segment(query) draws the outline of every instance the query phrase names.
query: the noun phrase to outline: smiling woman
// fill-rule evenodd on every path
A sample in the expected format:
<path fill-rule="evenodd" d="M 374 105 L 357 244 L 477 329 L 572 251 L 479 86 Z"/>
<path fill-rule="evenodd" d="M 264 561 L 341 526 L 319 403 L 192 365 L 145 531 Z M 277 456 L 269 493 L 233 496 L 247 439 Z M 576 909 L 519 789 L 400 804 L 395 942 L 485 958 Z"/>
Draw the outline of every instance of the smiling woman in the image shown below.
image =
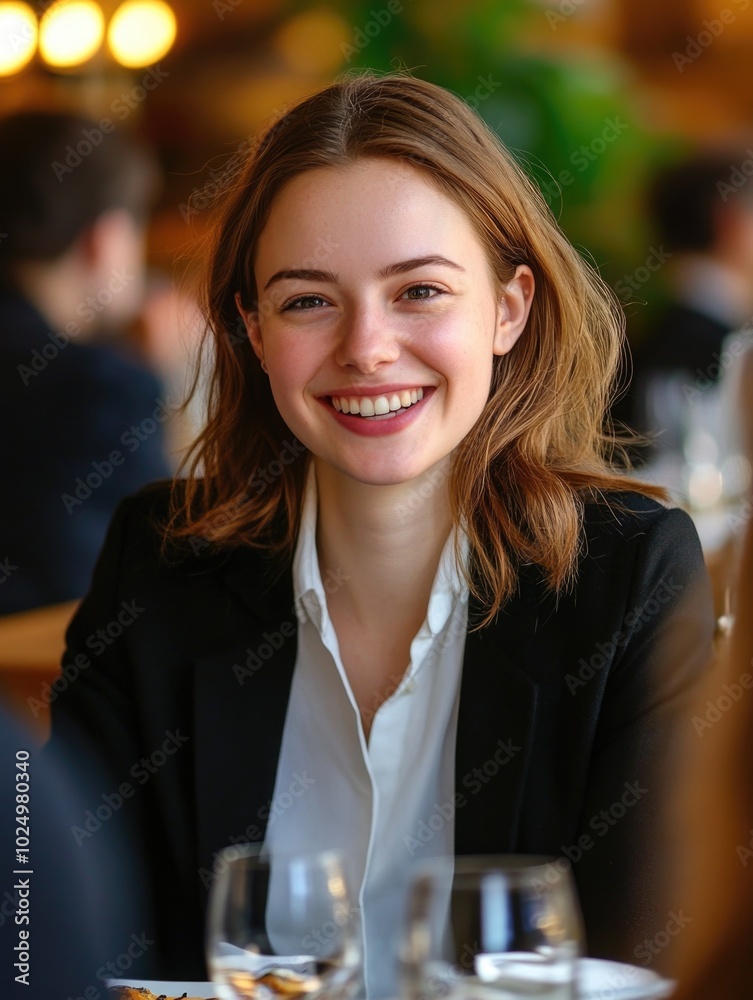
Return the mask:
<path fill-rule="evenodd" d="M 207 267 L 204 302 L 213 360 L 207 424 L 188 462 L 187 477 L 125 502 L 113 524 L 92 588 L 68 634 L 70 658 L 120 599 L 136 600 L 147 610 L 53 706 L 53 743 L 79 739 L 121 776 L 170 730 L 191 739 L 110 822 L 130 824 L 152 858 L 153 926 L 162 976 L 197 976 L 206 891 L 217 852 L 229 843 L 263 839 L 274 851 L 342 850 L 360 924 L 367 996 L 395 995 L 396 946 L 413 864 L 433 855 L 515 853 L 565 855 L 573 861 L 591 954 L 627 958 L 660 924 L 662 761 L 669 757 L 674 718 L 710 654 L 713 614 L 698 540 L 688 517 L 611 465 L 621 449 L 605 418 L 622 341 L 622 315 L 611 292 L 568 243 L 539 194 L 496 138 L 460 98 L 412 77 L 366 75 L 340 80 L 283 115 L 260 135 L 218 221 Z M 287 900 L 270 893 L 269 925 L 283 932 Z"/>

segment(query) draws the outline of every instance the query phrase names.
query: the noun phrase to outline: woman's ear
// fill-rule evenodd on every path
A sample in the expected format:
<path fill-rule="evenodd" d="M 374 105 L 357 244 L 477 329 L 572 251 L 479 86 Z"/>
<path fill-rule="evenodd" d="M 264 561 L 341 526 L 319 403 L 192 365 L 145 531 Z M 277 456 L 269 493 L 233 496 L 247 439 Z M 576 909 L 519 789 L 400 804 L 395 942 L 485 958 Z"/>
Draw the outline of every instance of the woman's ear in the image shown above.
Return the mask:
<path fill-rule="evenodd" d="M 234 298 L 236 306 L 244 324 L 250 343 L 257 357 L 262 364 L 264 363 L 264 352 L 258 320 L 258 313 L 253 310 L 248 310 L 243 307 L 241 300 L 240 292 L 236 292 Z"/>
<path fill-rule="evenodd" d="M 518 265 L 512 279 L 505 287 L 500 298 L 492 352 L 496 355 L 504 355 L 510 351 L 523 331 L 527 322 L 535 290 L 535 280 L 531 268 L 526 265 Z"/>

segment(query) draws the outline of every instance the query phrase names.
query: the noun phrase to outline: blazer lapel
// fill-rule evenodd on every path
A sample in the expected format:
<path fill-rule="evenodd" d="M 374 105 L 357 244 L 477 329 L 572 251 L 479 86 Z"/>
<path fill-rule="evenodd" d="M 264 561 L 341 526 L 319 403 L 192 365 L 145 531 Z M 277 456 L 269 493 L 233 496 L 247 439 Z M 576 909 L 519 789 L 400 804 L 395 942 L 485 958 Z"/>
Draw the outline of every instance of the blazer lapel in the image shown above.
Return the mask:
<path fill-rule="evenodd" d="M 510 644 L 511 614 L 503 611 L 492 625 L 467 635 L 461 684 L 456 751 L 456 794 L 455 851 L 456 855 L 508 853 L 516 850 L 522 798 L 532 750 L 536 709 L 539 687 L 504 651 Z M 478 611 L 471 600 L 470 619 Z"/>
<path fill-rule="evenodd" d="M 227 584 L 251 610 L 243 644 L 196 660 L 194 675 L 195 758 L 194 762 L 199 872 L 204 889 L 208 884 L 216 851 L 233 843 L 262 841 L 265 835 L 297 651 L 297 620 L 293 606 L 291 574 L 272 584 L 259 571 L 259 559 L 236 560 L 225 575 Z"/>

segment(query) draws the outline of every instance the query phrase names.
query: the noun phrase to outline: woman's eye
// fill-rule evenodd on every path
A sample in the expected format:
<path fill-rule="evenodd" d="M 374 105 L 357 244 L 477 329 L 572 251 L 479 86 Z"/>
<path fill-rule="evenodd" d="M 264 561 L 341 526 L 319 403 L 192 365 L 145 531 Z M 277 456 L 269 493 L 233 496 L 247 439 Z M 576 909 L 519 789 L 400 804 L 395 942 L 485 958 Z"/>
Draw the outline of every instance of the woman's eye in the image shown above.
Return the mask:
<path fill-rule="evenodd" d="M 413 286 L 405 291 L 404 296 L 410 300 L 424 300 L 434 298 L 443 293 L 443 290 L 432 285 L 421 284 Z"/>
<path fill-rule="evenodd" d="M 293 299 L 282 307 L 282 311 L 307 311 L 318 307 L 326 303 L 322 296 L 315 295 L 304 295 Z"/>

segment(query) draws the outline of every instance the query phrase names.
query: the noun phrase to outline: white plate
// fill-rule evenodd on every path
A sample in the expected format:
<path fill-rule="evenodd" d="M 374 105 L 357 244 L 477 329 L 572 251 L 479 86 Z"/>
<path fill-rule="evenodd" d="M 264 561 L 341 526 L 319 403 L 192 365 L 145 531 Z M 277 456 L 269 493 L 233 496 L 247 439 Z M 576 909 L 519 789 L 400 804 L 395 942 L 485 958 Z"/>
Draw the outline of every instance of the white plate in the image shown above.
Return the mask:
<path fill-rule="evenodd" d="M 587 958 L 578 961 L 579 989 L 580 1000 L 641 1000 L 660 1000 L 671 997 L 674 986 L 672 982 L 647 969 L 611 961 Z M 180 997 L 185 992 L 188 997 L 211 998 L 216 996 L 217 987 L 205 982 L 182 982 L 150 981 L 127 979 L 107 980 L 107 986 L 127 986 L 146 988 L 157 996 L 164 994 L 169 997 Z"/>
<path fill-rule="evenodd" d="M 674 983 L 661 977 L 656 973 L 648 969 L 611 961 L 588 958 L 583 958 L 578 962 L 579 992 L 580 1000 L 603 1000 L 606 996 L 613 1000 L 653 1000 L 671 996 L 674 988 Z"/>
<path fill-rule="evenodd" d="M 183 982 L 153 981 L 126 979 L 112 979 L 107 981 L 106 986 L 127 986 L 147 989 L 157 996 L 164 994 L 170 998 L 175 997 L 180 998 L 185 992 L 188 998 L 213 998 L 217 996 L 217 988 L 210 983 L 204 982 Z"/>

